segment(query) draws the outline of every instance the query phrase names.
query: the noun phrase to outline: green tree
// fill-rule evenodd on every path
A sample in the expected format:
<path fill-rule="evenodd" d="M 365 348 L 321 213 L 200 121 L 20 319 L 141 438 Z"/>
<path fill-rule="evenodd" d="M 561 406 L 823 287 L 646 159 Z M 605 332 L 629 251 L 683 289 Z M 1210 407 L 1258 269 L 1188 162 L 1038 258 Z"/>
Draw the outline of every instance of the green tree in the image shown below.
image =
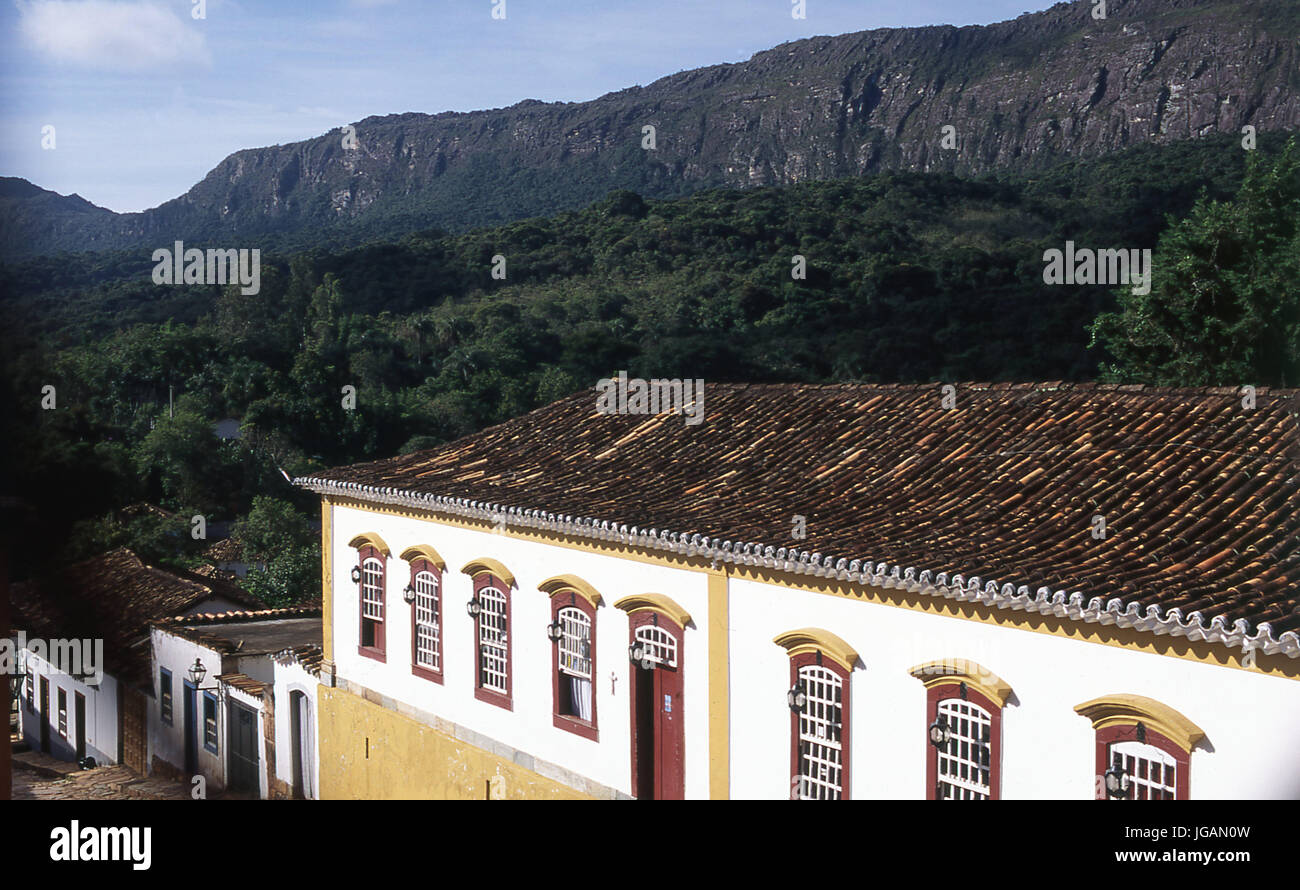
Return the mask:
<path fill-rule="evenodd" d="M 1118 292 L 1118 311 L 1100 315 L 1092 326 L 1093 344 L 1103 343 L 1116 362 L 1103 366 L 1103 376 L 1110 380 L 1168 385 L 1218 385 L 1259 384 L 1293 386 L 1300 382 L 1300 145 L 1294 137 L 1274 163 L 1251 156 L 1244 182 L 1233 201 L 1199 200 L 1187 218 L 1172 225 L 1160 239 L 1153 256 L 1151 292 L 1140 296 L 1127 287 Z"/>

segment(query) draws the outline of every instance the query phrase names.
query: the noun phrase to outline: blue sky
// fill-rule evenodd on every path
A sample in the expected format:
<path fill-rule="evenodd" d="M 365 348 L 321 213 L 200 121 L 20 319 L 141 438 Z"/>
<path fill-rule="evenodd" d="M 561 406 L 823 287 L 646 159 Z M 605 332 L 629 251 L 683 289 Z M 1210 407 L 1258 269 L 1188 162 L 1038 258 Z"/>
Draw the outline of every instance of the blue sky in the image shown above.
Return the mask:
<path fill-rule="evenodd" d="M 298 141 L 368 116 L 401 112 L 465 111 L 511 105 L 523 99 L 581 101 L 693 67 L 739 61 L 786 40 L 882 27 L 936 24 L 987 24 L 1051 6 L 1043 0 L 806 0 L 806 20 L 792 18 L 793 0 L 508 0 L 504 21 L 491 17 L 495 0 L 206 0 L 203 18 L 193 16 L 199 0 L 0 0 L 0 175 L 18 176 L 118 211 L 142 210 L 183 193 L 226 156 L 237 149 Z M 54 125 L 55 149 L 42 149 L 42 127 Z"/>

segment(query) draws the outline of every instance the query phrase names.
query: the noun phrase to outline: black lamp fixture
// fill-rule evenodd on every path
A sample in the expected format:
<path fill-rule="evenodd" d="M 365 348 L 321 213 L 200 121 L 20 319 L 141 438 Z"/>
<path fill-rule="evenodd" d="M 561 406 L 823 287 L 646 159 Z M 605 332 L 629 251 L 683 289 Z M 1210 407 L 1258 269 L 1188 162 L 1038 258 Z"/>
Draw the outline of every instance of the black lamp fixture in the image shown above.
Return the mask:
<path fill-rule="evenodd" d="M 360 583 L 362 576 L 362 572 L 360 566 L 353 566 L 351 573 L 351 578 L 354 583 Z"/>
<path fill-rule="evenodd" d="M 655 660 L 651 658 L 642 641 L 638 640 L 629 645 L 629 655 L 630 661 L 637 664 L 644 670 L 653 670 L 655 665 Z"/>
<path fill-rule="evenodd" d="M 951 732 L 943 715 L 938 715 L 935 720 L 928 728 L 928 737 L 931 744 L 938 749 L 944 748 L 950 740 L 951 736 Z"/>
<path fill-rule="evenodd" d="M 196 688 L 201 687 L 207 672 L 200 659 L 196 657 L 195 661 L 188 671 L 187 676 L 190 681 Z"/>
<path fill-rule="evenodd" d="M 409 605 L 414 603 L 416 596 L 416 592 L 412 584 L 408 584 L 403 591 L 403 598 L 405 603 Z"/>
<path fill-rule="evenodd" d="M 471 618 L 477 618 L 480 614 L 482 610 L 482 605 L 476 596 L 467 602 L 467 611 Z"/>
<path fill-rule="evenodd" d="M 1131 788 L 1131 777 L 1124 768 L 1122 762 L 1122 755 L 1117 754 L 1112 764 L 1106 771 L 1104 775 L 1105 785 L 1108 797 L 1120 799 L 1125 799 L 1129 796 Z"/>
<path fill-rule="evenodd" d="M 563 635 L 563 629 L 560 621 L 558 619 L 547 625 L 547 637 L 554 643 L 559 642 Z"/>
<path fill-rule="evenodd" d="M 787 701 L 791 710 L 798 713 L 802 713 L 806 707 L 807 701 L 807 694 L 803 681 L 799 680 L 787 691 Z"/>

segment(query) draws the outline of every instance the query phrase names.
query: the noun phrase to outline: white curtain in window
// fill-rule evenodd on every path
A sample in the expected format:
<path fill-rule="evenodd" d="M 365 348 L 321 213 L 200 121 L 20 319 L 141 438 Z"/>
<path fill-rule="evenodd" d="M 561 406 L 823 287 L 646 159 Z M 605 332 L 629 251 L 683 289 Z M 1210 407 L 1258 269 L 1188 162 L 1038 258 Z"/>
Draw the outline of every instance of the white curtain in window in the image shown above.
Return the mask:
<path fill-rule="evenodd" d="M 592 680 L 580 678 L 570 676 L 566 678 L 570 684 L 570 696 L 576 717 L 589 722 L 592 718 Z"/>

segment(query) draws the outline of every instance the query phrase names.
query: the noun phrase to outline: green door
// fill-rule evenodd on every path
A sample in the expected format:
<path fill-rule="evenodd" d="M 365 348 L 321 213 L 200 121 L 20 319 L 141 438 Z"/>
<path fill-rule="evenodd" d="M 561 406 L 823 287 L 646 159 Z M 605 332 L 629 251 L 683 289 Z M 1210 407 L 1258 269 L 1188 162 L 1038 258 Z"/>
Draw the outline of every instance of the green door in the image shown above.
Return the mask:
<path fill-rule="evenodd" d="M 256 734 L 257 722 L 256 712 L 243 705 L 231 702 L 229 706 L 228 723 L 229 728 L 228 755 L 228 786 L 230 791 L 250 794 L 256 797 L 259 793 L 258 754 Z"/>

